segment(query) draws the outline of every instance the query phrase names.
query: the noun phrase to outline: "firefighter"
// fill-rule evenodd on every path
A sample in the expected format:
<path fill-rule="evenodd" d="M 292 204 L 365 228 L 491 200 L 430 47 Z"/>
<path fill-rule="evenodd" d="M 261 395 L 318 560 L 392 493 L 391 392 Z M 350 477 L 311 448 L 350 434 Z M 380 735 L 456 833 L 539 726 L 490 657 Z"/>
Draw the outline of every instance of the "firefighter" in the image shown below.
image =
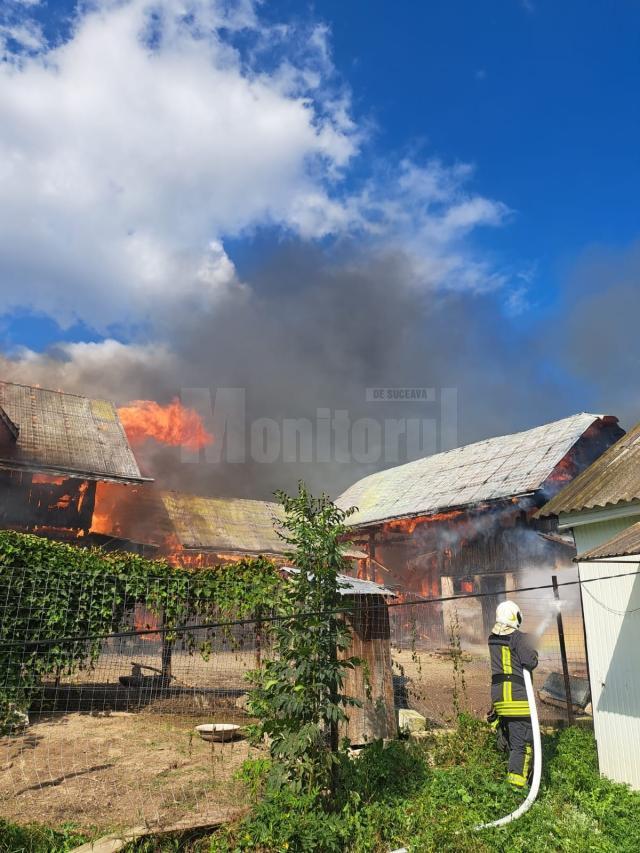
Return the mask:
<path fill-rule="evenodd" d="M 489 720 L 496 731 L 499 748 L 509 752 L 509 760 L 507 781 L 519 789 L 527 784 L 531 768 L 533 734 L 529 707 L 523 675 L 523 667 L 531 671 L 538 665 L 538 654 L 531 646 L 526 635 L 521 632 L 522 616 L 520 609 L 515 602 L 506 600 L 497 606 L 496 621 L 488 640 L 492 672 L 491 698 L 492 704 Z"/>

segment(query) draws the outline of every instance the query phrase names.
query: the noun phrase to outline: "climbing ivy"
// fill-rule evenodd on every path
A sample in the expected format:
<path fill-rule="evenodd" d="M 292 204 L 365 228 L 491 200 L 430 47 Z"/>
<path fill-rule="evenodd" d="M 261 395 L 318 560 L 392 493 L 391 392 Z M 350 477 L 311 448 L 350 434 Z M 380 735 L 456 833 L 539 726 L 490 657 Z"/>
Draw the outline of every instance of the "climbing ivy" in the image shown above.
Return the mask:
<path fill-rule="evenodd" d="M 188 631 L 179 630 L 188 620 L 219 621 L 250 618 L 277 610 L 282 588 L 275 564 L 264 558 L 246 559 L 230 565 L 192 570 L 172 566 L 163 561 L 152 561 L 138 555 L 119 552 L 109 553 L 52 541 L 39 536 L 0 530 L 0 728 L 9 728 L 21 719 L 43 677 L 69 675 L 96 662 L 104 636 L 127 627 L 127 619 L 134 605 L 139 602 L 163 619 L 166 640 L 186 639 L 191 649 L 196 647 Z"/>

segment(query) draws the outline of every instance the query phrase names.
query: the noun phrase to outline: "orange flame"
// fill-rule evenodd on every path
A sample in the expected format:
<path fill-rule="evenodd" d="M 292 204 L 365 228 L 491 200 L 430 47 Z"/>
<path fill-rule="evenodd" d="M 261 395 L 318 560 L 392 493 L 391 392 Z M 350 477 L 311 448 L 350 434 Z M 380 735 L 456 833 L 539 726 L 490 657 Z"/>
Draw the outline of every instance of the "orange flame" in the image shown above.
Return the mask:
<path fill-rule="evenodd" d="M 574 458 L 568 453 L 556 466 L 548 479 L 554 483 L 564 483 L 570 481 L 575 477 L 577 472 Z"/>
<path fill-rule="evenodd" d="M 184 407 L 177 397 L 170 403 L 163 406 L 154 401 L 148 400 L 133 401 L 127 406 L 119 408 L 118 412 L 128 438 L 134 444 L 140 444 L 149 438 L 173 446 L 182 446 L 192 450 L 197 450 L 213 442 L 214 436 L 205 429 L 200 416 L 195 410 Z"/>
<path fill-rule="evenodd" d="M 385 529 L 391 531 L 395 530 L 402 531 L 409 534 L 413 533 L 417 526 L 423 524 L 428 524 L 456 519 L 463 515 L 463 510 L 451 510 L 427 515 L 395 519 L 385 523 Z"/>
<path fill-rule="evenodd" d="M 39 484 L 62 485 L 67 478 L 64 476 L 57 476 L 41 473 L 34 473 L 32 476 L 32 484 Z"/>
<path fill-rule="evenodd" d="M 160 627 L 158 616 L 141 604 L 136 604 L 134 611 L 134 630 L 142 632 L 147 631 L 151 629 Z M 139 637 L 144 641 L 156 641 L 162 638 L 160 633 L 144 633 Z"/>
<path fill-rule="evenodd" d="M 117 520 L 119 504 L 122 500 L 122 493 L 127 487 L 122 485 L 103 482 L 97 482 L 96 487 L 95 503 L 90 532 L 107 535 L 119 535 L 119 525 Z"/>

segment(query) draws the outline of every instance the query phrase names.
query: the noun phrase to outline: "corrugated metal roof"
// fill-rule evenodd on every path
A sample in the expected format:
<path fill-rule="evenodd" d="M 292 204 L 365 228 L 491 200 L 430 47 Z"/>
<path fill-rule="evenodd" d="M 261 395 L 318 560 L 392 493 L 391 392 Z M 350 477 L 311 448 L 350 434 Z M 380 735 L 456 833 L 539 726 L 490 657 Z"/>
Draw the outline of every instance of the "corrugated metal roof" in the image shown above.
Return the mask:
<path fill-rule="evenodd" d="M 356 595 L 377 594 L 396 598 L 397 594 L 386 587 L 373 581 L 350 577 L 343 575 L 339 575 L 340 591 L 342 595 Z"/>
<path fill-rule="evenodd" d="M 638 423 L 563 489 L 539 511 L 538 515 L 547 516 L 573 512 L 625 502 L 640 500 L 640 423 Z"/>
<path fill-rule="evenodd" d="M 282 505 L 274 502 L 244 499 L 200 497 L 176 492 L 161 492 L 161 499 L 176 536 L 183 547 L 190 549 L 229 552 L 282 555 L 290 550 L 286 543 L 279 537 L 275 526 L 283 519 Z M 364 558 L 368 555 L 348 545 L 345 549 L 345 557 Z"/>
<path fill-rule="evenodd" d="M 397 594 L 391 590 L 373 581 L 350 577 L 341 573 L 338 577 L 340 595 L 344 596 L 357 595 L 380 595 L 397 598 Z M 288 566 L 282 566 L 281 571 L 288 573 L 299 572 L 299 568 Z"/>
<path fill-rule="evenodd" d="M 640 555 L 640 522 L 637 522 L 616 535 L 607 541 L 591 549 L 582 553 L 575 558 L 576 560 L 585 561 L 635 555 Z"/>
<path fill-rule="evenodd" d="M 113 403 L 45 389 L 0 381 L 0 406 L 19 430 L 16 442 L 4 443 L 0 449 L 0 469 L 18 469 L 91 479 L 127 482 L 140 482 L 146 479 L 142 477 Z"/>
<path fill-rule="evenodd" d="M 285 544 L 277 535 L 274 525 L 281 513 L 280 504 L 255 500 L 201 497 L 175 492 L 161 492 L 161 499 L 179 542 L 186 548 L 202 550 L 240 551 L 250 553 L 283 554 Z"/>
<path fill-rule="evenodd" d="M 464 506 L 532 492 L 540 488 L 558 464 L 583 434 L 601 415 L 581 413 L 570 417 L 523 432 L 494 438 L 458 448 L 373 474 L 357 482 L 338 498 L 337 504 L 343 508 L 357 506 L 359 511 L 349 518 L 350 525 L 364 525 L 396 518 L 434 513 L 449 508 Z"/>

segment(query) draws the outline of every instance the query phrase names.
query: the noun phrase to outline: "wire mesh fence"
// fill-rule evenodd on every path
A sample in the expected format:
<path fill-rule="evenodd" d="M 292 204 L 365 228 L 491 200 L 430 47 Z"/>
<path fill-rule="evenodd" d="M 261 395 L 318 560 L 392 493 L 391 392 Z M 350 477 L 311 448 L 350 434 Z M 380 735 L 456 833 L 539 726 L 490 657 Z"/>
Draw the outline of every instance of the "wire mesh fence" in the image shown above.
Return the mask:
<path fill-rule="evenodd" d="M 428 724 L 437 727 L 449 725 L 458 712 L 463 711 L 483 719 L 490 708 L 491 669 L 487 641 L 488 633 L 481 594 L 442 600 L 413 600 L 408 594 L 401 603 L 390 606 L 392 657 L 397 707 L 411 707 L 426 717 Z M 559 587 L 560 601 L 556 600 L 551 583 L 531 590 L 517 592 L 517 601 L 525 615 L 526 629 L 540 657 L 534 678 L 538 700 L 538 710 L 541 721 L 547 724 L 563 724 L 578 716 L 590 716 L 587 663 L 578 586 Z M 562 617 L 565 646 L 565 662 L 561 651 L 557 615 Z M 564 676 L 565 668 L 569 677 L 571 702 L 567 703 Z"/>
<path fill-rule="evenodd" d="M 185 614 L 179 625 L 166 626 L 162 613 L 144 603 L 157 599 L 162 578 L 149 579 L 147 588 L 127 598 L 107 576 L 77 584 L 72 608 L 59 614 L 52 632 L 48 609 L 55 598 L 56 573 L 38 573 L 39 588 L 33 591 L 28 568 L 2 572 L 9 581 L 1 591 L 0 694 L 12 730 L 0 739 L 0 780 L 1 816 L 18 821 L 36 820 L 55 825 L 69 820 L 83 827 L 106 829 L 144 823 L 167 824 L 216 820 L 234 813 L 243 797 L 233 775 L 251 752 L 245 739 L 223 743 L 204 741 L 194 727 L 218 721 L 241 727 L 248 722 L 245 673 L 260 666 L 270 643 L 260 621 L 223 618 L 212 601 L 206 618 Z M 90 621 L 83 614 L 97 604 L 105 622 L 119 628 L 101 635 L 87 632 Z"/>
<path fill-rule="evenodd" d="M 246 757 L 264 755 L 263 747 L 251 747 L 245 738 L 227 735 L 224 741 L 204 740 L 196 726 L 217 724 L 237 726 L 239 735 L 250 721 L 247 673 L 258 668 L 273 653 L 268 632 L 275 615 L 262 613 L 259 619 L 224 619 L 213 602 L 207 619 L 186 614 L 179 625 L 170 625 L 138 594 L 129 600 L 112 597 L 108 578 L 94 579 L 79 591 L 73 612 L 61 615 L 54 634 L 40 631 L 55 576 L 46 577 L 37 596 L 22 597 L 24 568 L 19 568 L 0 592 L 0 605 L 5 624 L 21 624 L 20 632 L 0 635 L 0 692 L 16 710 L 10 730 L 0 738 L 0 792 L 2 816 L 17 821 L 36 820 L 56 825 L 68 821 L 92 830 L 137 825 L 190 826 L 236 815 L 246 806 L 246 794 L 236 775 Z M 341 730 L 355 744 L 397 734 L 399 708 L 417 711 L 433 727 L 449 726 L 459 710 L 484 718 L 489 706 L 491 676 L 486 638 L 486 604 L 478 595 L 422 601 L 399 592 L 394 599 L 370 592 L 345 596 L 344 617 L 351 627 L 352 645 L 344 654 L 360 657 L 362 665 L 347 674 L 344 692 L 360 700 Z M 567 669 L 577 686 L 587 676 L 578 587 L 560 587 L 561 609 L 556 606 L 553 590 L 546 585 L 517 595 L 541 655 L 535 679 L 543 723 L 567 720 L 567 706 L 562 688 L 563 668 L 556 615 L 563 613 Z M 98 636 L 81 630 L 80 610 L 90 601 L 113 611 L 119 628 Z"/>

